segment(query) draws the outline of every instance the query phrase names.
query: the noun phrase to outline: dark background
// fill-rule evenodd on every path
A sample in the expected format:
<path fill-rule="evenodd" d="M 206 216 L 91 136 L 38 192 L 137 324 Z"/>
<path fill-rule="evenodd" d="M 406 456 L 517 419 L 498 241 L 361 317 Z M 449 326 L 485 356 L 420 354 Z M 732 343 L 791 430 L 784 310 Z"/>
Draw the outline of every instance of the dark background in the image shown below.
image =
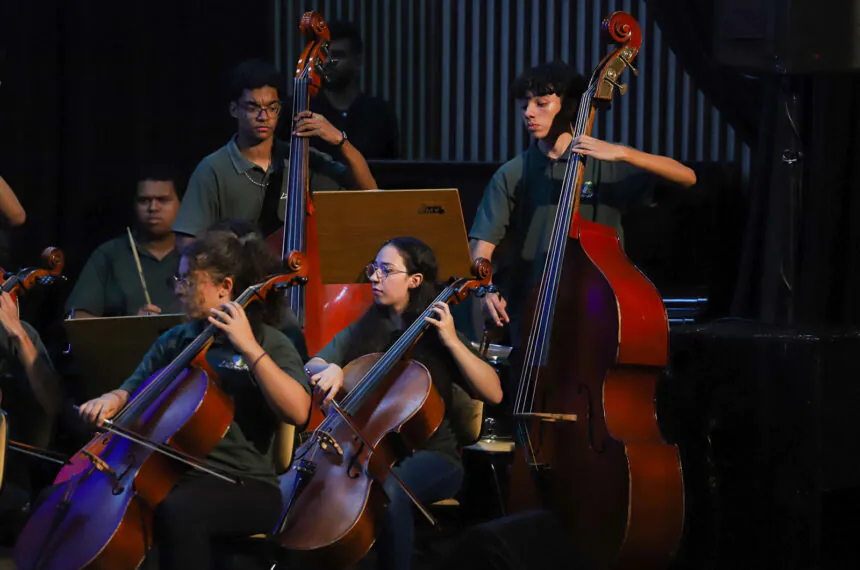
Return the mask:
<path fill-rule="evenodd" d="M 744 184 L 738 164 L 695 164 L 700 183 L 689 193 L 662 188 L 656 205 L 644 205 L 626 218 L 628 253 L 664 292 L 703 292 L 712 299 L 708 318 L 731 317 L 735 325 L 674 332 L 674 382 L 666 385 L 668 417 L 680 422 L 677 437 L 683 444 L 696 523 L 705 525 L 690 544 L 731 554 L 757 550 L 762 568 L 775 551 L 787 567 L 800 559 L 811 562 L 820 543 L 820 517 L 829 508 L 821 497 L 830 487 L 857 488 L 856 451 L 836 442 L 856 430 L 846 403 L 855 402 L 857 336 L 853 331 L 860 321 L 860 189 L 855 164 L 860 154 L 860 79 L 849 72 L 789 77 L 757 72 L 743 74 L 713 60 L 714 0 L 648 0 L 648 8 L 680 64 L 754 152 L 748 179 Z M 23 230 L 14 232 L 16 260 L 31 265 L 45 245 L 59 245 L 67 253 L 67 275 L 73 280 L 95 245 L 121 232 L 132 221 L 130 204 L 138 165 L 166 158 L 187 174 L 203 156 L 222 146 L 233 131 L 221 90 L 224 75 L 236 62 L 249 57 L 271 58 L 273 0 L 253 0 L 229 4 L 194 0 L 127 3 L 92 0 L 88 2 L 1 2 L 0 10 L 0 171 L 20 196 L 30 218 Z M 460 187 L 467 221 L 495 164 L 372 165 L 382 187 L 423 186 L 431 175 L 439 187 Z M 45 320 L 57 320 L 63 289 L 58 287 L 43 309 Z M 782 163 L 785 150 L 802 153 L 802 167 Z"/>
<path fill-rule="evenodd" d="M 94 0 L 88 2 L 4 3 L 0 6 L 0 170 L 23 201 L 29 220 L 24 229 L 14 232 L 16 261 L 30 265 L 45 245 L 60 245 L 67 254 L 67 275 L 74 277 L 95 245 L 121 232 L 130 221 L 130 199 L 139 165 L 167 159 L 187 175 L 201 158 L 224 143 L 233 131 L 221 88 L 226 70 L 246 57 L 268 57 L 275 51 L 272 28 L 273 0 L 255 0 L 231 5 L 196 0 L 131 4 Z M 647 7 L 683 67 L 754 151 L 748 188 L 741 188 L 736 165 L 719 165 L 717 174 L 702 176 L 701 195 L 681 205 L 670 194 L 671 230 L 628 220 L 650 245 L 631 251 L 634 259 L 655 271 L 681 276 L 689 251 L 678 250 L 677 241 L 701 243 L 695 262 L 686 267 L 700 285 L 712 288 L 713 278 L 721 284 L 710 295 L 734 300 L 715 313 L 782 323 L 857 324 L 860 312 L 855 293 L 860 279 L 860 235 L 852 222 L 860 212 L 854 166 L 860 122 L 857 75 L 841 74 L 784 78 L 759 74 L 751 78 L 717 64 L 712 57 L 713 0 L 676 1 L 650 0 Z M 803 149 L 806 169 L 800 190 L 792 199 L 779 158 L 788 144 Z M 463 190 L 467 214 L 482 184 L 473 172 Z M 789 91 L 799 97 L 794 116 L 798 137 L 794 136 L 783 107 Z M 384 182 L 386 174 L 377 166 L 374 173 Z"/>

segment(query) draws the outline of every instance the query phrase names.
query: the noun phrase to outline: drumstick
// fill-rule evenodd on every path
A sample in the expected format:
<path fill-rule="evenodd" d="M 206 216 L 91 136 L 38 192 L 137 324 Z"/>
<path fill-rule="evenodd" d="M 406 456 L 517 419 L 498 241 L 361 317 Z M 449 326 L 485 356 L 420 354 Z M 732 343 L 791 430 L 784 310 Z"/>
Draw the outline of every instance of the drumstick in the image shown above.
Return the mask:
<path fill-rule="evenodd" d="M 129 227 L 127 227 L 128 236 L 140 279 L 144 293 L 147 306 L 152 304 L 143 272 L 140 260 L 135 242 L 131 231 Z"/>

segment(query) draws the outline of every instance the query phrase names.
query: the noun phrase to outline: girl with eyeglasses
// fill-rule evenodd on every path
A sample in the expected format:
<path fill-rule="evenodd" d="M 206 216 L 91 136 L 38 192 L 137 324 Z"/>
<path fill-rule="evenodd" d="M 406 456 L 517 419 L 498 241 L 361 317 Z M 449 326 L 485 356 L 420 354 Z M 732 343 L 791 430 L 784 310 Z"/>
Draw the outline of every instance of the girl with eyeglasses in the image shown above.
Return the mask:
<path fill-rule="evenodd" d="M 306 365 L 314 373 L 310 383 L 325 395 L 324 405 L 329 403 L 343 386 L 343 366 L 362 355 L 387 350 L 414 321 L 436 299 L 438 266 L 432 249 L 418 239 L 403 237 L 387 241 L 366 270 L 372 286 L 375 303 L 359 320 L 342 331 Z M 446 404 L 446 417 L 427 445 L 395 466 L 394 470 L 420 501 L 426 503 L 454 496 L 462 485 L 463 469 L 455 437 L 448 418 L 454 382 L 463 387 L 474 397 L 495 405 L 502 400 L 502 392 L 498 375 L 491 366 L 476 355 L 456 332 L 448 304 L 438 302 L 434 308 L 435 316 L 426 319 L 431 326 L 414 347 L 412 358 L 428 367 L 433 382 Z M 380 569 L 410 569 L 414 538 L 414 527 L 411 501 L 391 476 L 382 484 L 390 501 L 376 544 Z"/>
<path fill-rule="evenodd" d="M 276 302 L 282 295 L 268 295 L 265 308 L 256 302 L 245 309 L 233 301 L 249 286 L 263 281 L 277 267 L 265 243 L 252 237 L 238 238 L 231 232 L 213 231 L 188 246 L 181 257 L 175 290 L 190 321 L 167 331 L 157 340 L 132 376 L 120 388 L 81 405 L 81 417 L 96 425 L 118 413 L 128 403 L 130 396 L 143 381 L 171 362 L 210 322 L 221 331 L 206 354 L 206 361 L 217 374 L 220 387 L 232 398 L 235 407 L 233 422 L 217 447 L 206 457 L 206 462 L 243 481 L 234 485 L 203 473 L 189 472 L 155 509 L 154 538 L 158 548 L 158 564 L 160 569 L 211 569 L 213 540 L 271 532 L 281 515 L 282 501 L 271 454 L 274 435 L 281 422 L 304 425 L 311 407 L 310 388 L 300 357 L 291 341 L 273 326 L 283 312 Z"/>

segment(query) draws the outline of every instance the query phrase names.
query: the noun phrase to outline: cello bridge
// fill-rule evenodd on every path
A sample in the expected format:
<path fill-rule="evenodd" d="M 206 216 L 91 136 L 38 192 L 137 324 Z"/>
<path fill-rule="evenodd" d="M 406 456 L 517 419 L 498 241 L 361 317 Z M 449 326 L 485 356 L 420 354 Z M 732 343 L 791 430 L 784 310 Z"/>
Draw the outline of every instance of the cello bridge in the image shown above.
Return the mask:
<path fill-rule="evenodd" d="M 327 432 L 320 431 L 318 434 L 318 442 L 319 446 L 324 452 L 328 452 L 332 450 L 341 458 L 344 454 L 342 448 L 336 440 Z"/>
<path fill-rule="evenodd" d="M 81 449 L 81 453 L 90 460 L 93 467 L 100 472 L 105 473 L 112 477 L 114 480 L 118 480 L 117 475 L 115 470 L 100 457 L 92 453 L 85 449 Z"/>

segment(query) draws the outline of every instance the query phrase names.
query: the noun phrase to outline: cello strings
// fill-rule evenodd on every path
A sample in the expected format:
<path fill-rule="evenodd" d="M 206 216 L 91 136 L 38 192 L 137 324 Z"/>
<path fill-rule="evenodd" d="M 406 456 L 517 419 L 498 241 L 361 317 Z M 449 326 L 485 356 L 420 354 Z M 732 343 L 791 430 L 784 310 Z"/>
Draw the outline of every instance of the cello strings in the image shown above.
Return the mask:
<path fill-rule="evenodd" d="M 340 405 L 341 409 L 352 416 L 363 403 L 366 396 L 374 390 L 380 381 L 390 369 L 414 343 L 419 334 L 430 325 L 423 318 L 429 315 L 433 306 L 438 302 L 444 302 L 452 297 L 454 290 L 452 286 L 447 286 L 428 307 L 423 311 L 386 352 L 371 368 L 344 398 Z M 327 416 L 314 432 L 315 435 L 318 430 L 327 431 L 336 427 L 341 423 L 338 414 Z"/>
<path fill-rule="evenodd" d="M 352 391 L 348 393 L 341 405 L 346 412 L 352 414 L 363 403 L 363 399 L 375 388 L 375 384 L 388 370 L 394 364 L 401 359 L 403 355 L 415 341 L 419 334 L 430 325 L 423 319 L 430 315 L 433 306 L 438 302 L 442 302 L 450 298 L 453 292 L 450 286 L 444 289 L 434 300 L 415 320 L 385 354 L 365 375 Z"/>

